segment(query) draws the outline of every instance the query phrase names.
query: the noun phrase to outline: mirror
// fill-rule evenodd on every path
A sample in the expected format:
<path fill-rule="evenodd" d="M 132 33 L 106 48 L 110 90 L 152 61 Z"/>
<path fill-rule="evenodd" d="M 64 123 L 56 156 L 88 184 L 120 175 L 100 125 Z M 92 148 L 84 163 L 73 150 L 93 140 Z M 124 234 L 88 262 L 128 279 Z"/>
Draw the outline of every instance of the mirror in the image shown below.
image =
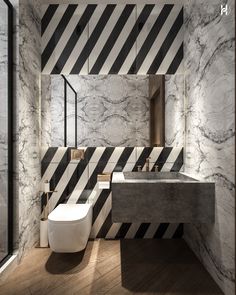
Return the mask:
<path fill-rule="evenodd" d="M 184 114 L 184 76 L 180 74 L 178 75 L 147 75 L 143 76 L 139 75 L 69 75 L 65 76 L 57 75 L 42 75 L 42 140 L 44 146 L 141 146 L 183 146 L 184 138 L 185 121 Z"/>

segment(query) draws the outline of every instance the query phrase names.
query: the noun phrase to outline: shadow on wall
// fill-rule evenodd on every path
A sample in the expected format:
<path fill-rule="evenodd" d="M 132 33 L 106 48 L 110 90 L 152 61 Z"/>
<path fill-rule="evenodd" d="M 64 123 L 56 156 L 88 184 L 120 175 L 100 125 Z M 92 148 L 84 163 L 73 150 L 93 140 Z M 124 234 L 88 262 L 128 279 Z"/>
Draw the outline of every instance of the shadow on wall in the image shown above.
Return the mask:
<path fill-rule="evenodd" d="M 155 240 L 120 240 L 121 264 L 121 272 L 122 286 L 132 292 L 143 292 L 147 293 L 172 292 L 182 294 L 186 293 L 209 294 L 223 294 L 211 277 L 199 262 L 196 257 L 183 240 Z"/>

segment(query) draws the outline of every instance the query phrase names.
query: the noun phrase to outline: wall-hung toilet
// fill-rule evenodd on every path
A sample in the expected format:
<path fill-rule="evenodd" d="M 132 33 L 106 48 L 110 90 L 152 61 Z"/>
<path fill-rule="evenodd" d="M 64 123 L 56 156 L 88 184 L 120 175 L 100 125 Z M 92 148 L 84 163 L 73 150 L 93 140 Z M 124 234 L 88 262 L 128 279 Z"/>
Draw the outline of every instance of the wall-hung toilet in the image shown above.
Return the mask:
<path fill-rule="evenodd" d="M 92 223 L 92 206 L 89 204 L 60 204 L 49 214 L 48 219 L 48 233 L 49 243 L 50 247 L 54 252 L 67 253 L 77 252 L 83 250 L 86 246 L 91 231 Z"/>

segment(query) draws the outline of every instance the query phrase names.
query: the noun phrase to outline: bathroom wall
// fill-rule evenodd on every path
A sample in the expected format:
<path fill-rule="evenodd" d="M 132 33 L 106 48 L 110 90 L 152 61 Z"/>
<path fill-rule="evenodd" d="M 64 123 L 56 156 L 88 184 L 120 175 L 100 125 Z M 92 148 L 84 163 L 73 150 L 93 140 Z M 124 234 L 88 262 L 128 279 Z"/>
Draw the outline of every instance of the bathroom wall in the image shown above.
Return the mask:
<path fill-rule="evenodd" d="M 185 104 L 184 81 L 184 75 L 178 74 L 174 75 L 165 75 L 165 147 L 179 147 L 184 146 L 185 132 Z"/>
<path fill-rule="evenodd" d="M 137 166 L 141 165 L 145 171 L 145 161 L 147 157 L 151 157 L 150 169 L 154 170 L 154 166 L 158 164 L 160 171 L 180 171 L 183 165 L 183 148 L 168 148 L 157 147 L 153 148 L 137 147 L 85 147 L 85 159 L 78 161 L 71 160 L 70 155 L 70 148 L 57 148 L 53 147 L 45 150 L 42 160 L 42 183 L 49 179 L 51 188 L 56 191 L 51 195 L 50 202 L 50 212 L 58 203 L 89 203 L 93 205 L 93 224 L 91 234 L 91 238 L 105 238 L 109 239 L 124 238 L 178 238 L 182 237 L 183 231 L 183 224 L 172 224 L 164 223 L 160 224 L 140 223 L 112 223 L 111 214 L 112 210 L 111 201 L 111 189 L 99 189 L 97 181 L 97 175 L 106 172 L 111 173 L 114 171 L 137 171 Z M 42 198 L 45 203 L 45 195 Z"/>
<path fill-rule="evenodd" d="M 41 144 L 44 149 L 48 147 L 52 146 L 52 113 L 51 102 L 52 98 L 51 93 L 52 93 L 51 82 L 51 77 L 47 75 L 41 75 Z"/>
<path fill-rule="evenodd" d="M 35 1 L 25 0 L 20 2 L 19 9 L 19 89 L 18 93 L 19 99 L 19 189 L 19 251 L 23 253 L 38 243 L 39 237 L 40 201 L 38 194 L 40 179 L 40 150 L 41 146 L 40 141 L 40 96 L 41 92 L 40 85 L 41 63 L 40 54 L 41 37 L 40 4 Z"/>
<path fill-rule="evenodd" d="M 185 171 L 205 178 L 206 181 L 216 181 L 216 207 L 215 211 L 216 217 L 214 224 L 185 225 L 185 239 L 226 295 L 235 295 L 235 175 L 235 137 L 234 62 L 235 45 L 234 40 L 234 1 L 225 1 L 213 0 L 209 1 L 197 0 L 187 0 L 185 7 L 185 68 L 187 111 L 187 125 L 185 159 Z M 229 15 L 220 16 L 220 7 L 222 3 L 228 4 L 231 11 Z"/>
<path fill-rule="evenodd" d="M 78 146 L 149 146 L 150 103 L 149 98 L 149 81 L 148 76 L 129 75 L 92 75 L 86 76 L 70 75 L 66 77 L 78 94 L 78 105 L 77 109 L 78 115 Z M 58 75 L 47 76 L 42 74 L 42 143 L 44 147 L 55 146 L 64 146 L 64 81 L 62 77 Z M 184 105 L 184 75 L 165 75 L 165 128 L 166 146 L 173 147 L 182 147 L 184 143 L 185 120 Z M 74 96 L 68 96 L 68 101 L 71 109 L 75 109 L 74 102 Z M 68 136 L 68 146 L 74 146 L 74 136 Z"/>
<path fill-rule="evenodd" d="M 137 74 L 141 75 L 152 74 L 166 74 L 183 73 L 183 37 L 184 33 L 183 26 L 183 8 L 181 4 L 177 5 L 160 3 L 159 5 L 141 3 L 139 4 L 119 4 L 109 3 L 108 5 L 100 3 L 98 5 L 81 3 L 77 5 L 69 4 L 55 5 L 47 5 L 43 6 L 42 23 L 42 72 L 45 74 L 79 74 L 83 75 L 88 74 L 99 74 L 103 75 L 112 74 Z"/>
<path fill-rule="evenodd" d="M 15 153 L 14 166 L 14 246 L 18 251 L 18 261 L 26 254 L 28 250 L 38 243 L 39 237 L 39 229 L 40 201 L 37 195 L 39 187 L 40 177 L 40 105 L 40 40 L 40 6 L 36 1 L 24 0 L 13 0 L 12 3 L 14 7 L 14 43 L 14 107 L 15 111 L 14 116 L 14 149 Z"/>

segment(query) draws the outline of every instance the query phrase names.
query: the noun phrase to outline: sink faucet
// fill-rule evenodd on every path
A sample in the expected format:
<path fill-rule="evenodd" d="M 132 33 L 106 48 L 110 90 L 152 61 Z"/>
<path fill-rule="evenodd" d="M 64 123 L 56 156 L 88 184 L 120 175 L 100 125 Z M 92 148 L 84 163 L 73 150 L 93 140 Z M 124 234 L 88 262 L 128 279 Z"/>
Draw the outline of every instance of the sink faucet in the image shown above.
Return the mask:
<path fill-rule="evenodd" d="M 159 172 L 158 167 L 160 166 L 156 165 L 155 164 L 154 169 L 155 172 Z"/>
<path fill-rule="evenodd" d="M 149 157 L 147 158 L 146 159 L 146 171 L 149 172 L 150 170 L 150 159 L 152 158 Z"/>

